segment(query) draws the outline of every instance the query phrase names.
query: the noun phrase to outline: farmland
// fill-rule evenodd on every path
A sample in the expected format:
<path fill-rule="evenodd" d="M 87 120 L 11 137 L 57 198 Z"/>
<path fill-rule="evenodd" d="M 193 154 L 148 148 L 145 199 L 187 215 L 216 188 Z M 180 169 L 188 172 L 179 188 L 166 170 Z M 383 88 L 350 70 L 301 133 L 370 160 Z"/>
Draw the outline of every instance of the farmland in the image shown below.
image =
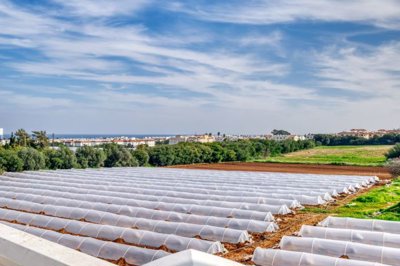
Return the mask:
<path fill-rule="evenodd" d="M 375 184 L 375 178 L 367 176 L 313 175 L 259 172 L 196 170 L 160 168 L 103 168 L 101 169 L 42 171 L 31 171 L 20 173 L 6 173 L 0 177 L 2 190 L 0 194 L 0 221 L 10 226 L 45 238 L 81 251 L 121 265 L 140 265 L 176 252 L 192 248 L 213 254 L 219 254 L 231 259 L 248 264 L 247 257 L 252 254 L 256 247 L 269 247 L 276 244 L 282 236 L 292 233 L 304 224 L 313 224 L 326 218 L 327 214 L 315 212 L 297 213 L 301 206 L 316 206 L 334 203 L 334 197 L 340 202 L 354 195 L 353 192 L 366 190 L 369 184 Z"/>
<path fill-rule="evenodd" d="M 337 174 L 342 175 L 358 175 L 377 176 L 382 179 L 387 179 L 392 177 L 386 168 L 379 166 L 358 166 L 328 165 L 306 164 L 282 163 L 245 162 L 230 162 L 228 163 L 206 164 L 180 165 L 171 167 L 176 168 L 201 169 L 223 170 L 230 171 L 246 171 L 267 172 L 290 173 L 328 174 L 331 175 Z"/>
<path fill-rule="evenodd" d="M 267 162 L 290 163 L 313 164 L 322 164 L 345 165 L 372 166 L 381 166 L 386 162 L 385 153 L 393 146 L 387 145 L 371 145 L 369 146 L 324 146 L 316 147 L 312 149 L 299 151 L 268 158 L 256 160 L 258 162 Z"/>

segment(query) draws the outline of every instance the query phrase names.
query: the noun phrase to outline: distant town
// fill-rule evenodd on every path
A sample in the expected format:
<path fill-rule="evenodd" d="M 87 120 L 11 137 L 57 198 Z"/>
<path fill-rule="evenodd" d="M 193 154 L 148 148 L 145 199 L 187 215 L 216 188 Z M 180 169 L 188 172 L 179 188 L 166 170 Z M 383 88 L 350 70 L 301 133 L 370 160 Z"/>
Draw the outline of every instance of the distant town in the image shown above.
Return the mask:
<path fill-rule="evenodd" d="M 172 145 L 184 142 L 199 143 L 206 143 L 252 139 L 265 139 L 277 141 L 293 140 L 296 141 L 314 139 L 314 134 L 307 134 L 303 135 L 293 134 L 284 130 L 273 130 L 270 134 L 258 135 L 232 135 L 222 134 L 219 132 L 216 134 L 209 133 L 196 135 L 186 135 L 147 137 L 128 137 L 124 136 L 106 137 L 97 136 L 89 137 L 80 137 L 56 138 L 49 136 L 52 145 L 55 146 L 62 144 L 68 147 L 75 148 L 86 146 L 98 146 L 109 143 L 113 143 L 131 148 L 135 148 L 141 145 L 146 145 L 150 147 L 154 147 L 158 143 L 168 144 Z M 350 129 L 352 130 L 329 134 L 329 135 L 342 136 L 350 136 L 368 139 L 375 137 L 380 137 L 389 134 L 400 134 L 400 129 L 395 129 L 389 130 L 385 129 L 381 129 L 374 131 L 370 131 L 366 129 Z M 4 136 L 4 129 L 0 127 L 0 145 L 6 145 L 10 139 Z"/>

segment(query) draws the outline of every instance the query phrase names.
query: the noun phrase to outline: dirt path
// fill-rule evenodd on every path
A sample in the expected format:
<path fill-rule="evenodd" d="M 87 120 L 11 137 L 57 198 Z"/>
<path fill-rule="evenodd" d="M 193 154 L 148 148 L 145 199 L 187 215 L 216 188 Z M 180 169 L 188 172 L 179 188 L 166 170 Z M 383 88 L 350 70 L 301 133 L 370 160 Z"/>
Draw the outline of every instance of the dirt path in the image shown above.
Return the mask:
<path fill-rule="evenodd" d="M 203 169 L 241 171 L 253 171 L 272 172 L 295 173 L 325 174 L 355 175 L 377 176 L 382 179 L 387 179 L 391 178 L 389 172 L 383 167 L 374 167 L 352 166 L 325 165 L 301 164 L 273 163 L 253 163 L 241 162 L 234 162 L 230 163 L 206 164 L 183 165 L 175 166 L 171 167 L 178 168 Z"/>

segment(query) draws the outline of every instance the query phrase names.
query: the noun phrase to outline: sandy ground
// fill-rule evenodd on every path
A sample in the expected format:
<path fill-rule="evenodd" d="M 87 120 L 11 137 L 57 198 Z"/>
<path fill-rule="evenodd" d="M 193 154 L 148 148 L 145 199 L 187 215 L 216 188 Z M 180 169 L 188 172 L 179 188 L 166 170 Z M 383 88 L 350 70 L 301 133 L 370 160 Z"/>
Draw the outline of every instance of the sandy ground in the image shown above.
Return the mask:
<path fill-rule="evenodd" d="M 325 174 L 355 175 L 377 176 L 382 179 L 387 179 L 391 178 L 389 172 L 383 167 L 348 166 L 328 165 L 302 164 L 273 163 L 261 163 L 234 162 L 230 163 L 206 164 L 181 165 L 179 166 L 171 166 L 177 168 L 204 169 L 240 171 L 253 171 L 272 172 L 295 173 Z"/>

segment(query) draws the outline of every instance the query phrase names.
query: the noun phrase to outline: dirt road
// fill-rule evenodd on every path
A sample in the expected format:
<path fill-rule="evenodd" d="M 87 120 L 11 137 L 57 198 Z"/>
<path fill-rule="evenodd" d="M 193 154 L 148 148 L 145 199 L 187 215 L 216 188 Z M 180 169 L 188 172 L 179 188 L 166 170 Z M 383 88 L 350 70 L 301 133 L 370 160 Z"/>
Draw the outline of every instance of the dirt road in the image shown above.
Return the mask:
<path fill-rule="evenodd" d="M 296 164 L 276 163 L 258 163 L 236 162 L 230 163 L 206 164 L 183 165 L 175 166 L 171 167 L 178 168 L 201 169 L 224 170 L 249 171 L 276 172 L 291 173 L 300 173 L 323 174 L 357 175 L 376 176 L 382 179 L 386 179 L 390 178 L 389 172 L 383 167 L 371 167 L 351 166 L 329 165 Z"/>

